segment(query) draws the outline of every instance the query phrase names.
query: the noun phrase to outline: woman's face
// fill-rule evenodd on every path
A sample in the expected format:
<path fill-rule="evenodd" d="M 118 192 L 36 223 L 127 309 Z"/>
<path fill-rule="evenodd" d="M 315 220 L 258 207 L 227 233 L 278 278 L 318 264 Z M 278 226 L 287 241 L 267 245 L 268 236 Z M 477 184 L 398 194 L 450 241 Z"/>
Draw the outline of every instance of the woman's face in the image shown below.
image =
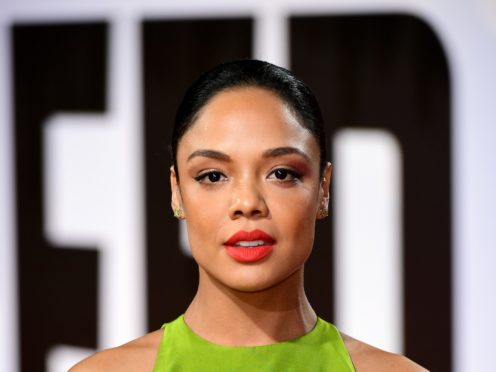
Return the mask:
<path fill-rule="evenodd" d="M 241 291 L 258 291 L 277 285 L 302 268 L 312 249 L 315 223 L 319 207 L 327 206 L 330 171 L 330 165 L 326 169 L 322 183 L 319 174 L 319 150 L 316 140 L 309 131 L 300 125 L 288 107 L 273 92 L 255 87 L 243 87 L 219 93 L 203 108 L 195 122 L 179 142 L 177 157 L 180 184 L 171 167 L 172 206 L 182 208 L 187 222 L 188 235 L 192 253 L 200 268 L 200 274 L 209 276 L 223 285 Z"/>

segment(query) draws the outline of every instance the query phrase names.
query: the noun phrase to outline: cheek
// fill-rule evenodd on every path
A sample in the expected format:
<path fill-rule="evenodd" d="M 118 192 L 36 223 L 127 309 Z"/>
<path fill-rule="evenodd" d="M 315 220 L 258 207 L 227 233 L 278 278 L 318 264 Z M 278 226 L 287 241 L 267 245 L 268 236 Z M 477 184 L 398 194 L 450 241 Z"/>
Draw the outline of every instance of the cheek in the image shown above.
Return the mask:
<path fill-rule="evenodd" d="M 220 213 L 222 208 L 225 203 L 225 194 L 223 197 L 222 193 L 210 192 L 206 192 L 194 184 L 188 184 L 184 189 L 182 193 L 183 199 L 183 205 L 186 215 L 188 221 L 203 222 L 210 217 Z"/>
<path fill-rule="evenodd" d="M 217 238 L 217 234 L 222 224 L 227 217 L 225 196 L 213 194 L 206 196 L 201 192 L 189 189 L 183 195 L 183 206 L 185 211 L 189 243 L 194 255 L 197 247 L 202 246 L 208 243 L 216 242 Z"/>
<path fill-rule="evenodd" d="M 315 190 L 308 191 L 284 195 L 284 193 L 279 193 L 277 198 L 273 201 L 271 211 L 282 236 L 288 241 L 292 241 L 302 248 L 307 248 L 312 246 L 314 234 L 316 210 L 317 206 L 315 195 Z M 305 247 L 300 246 L 305 245 Z"/>
<path fill-rule="evenodd" d="M 285 220 L 289 223 L 294 224 L 300 223 L 304 225 L 308 223 L 315 215 L 317 204 L 317 190 L 307 188 L 303 188 L 296 191 L 286 190 L 277 190 L 270 195 L 270 210 L 281 219 Z"/>

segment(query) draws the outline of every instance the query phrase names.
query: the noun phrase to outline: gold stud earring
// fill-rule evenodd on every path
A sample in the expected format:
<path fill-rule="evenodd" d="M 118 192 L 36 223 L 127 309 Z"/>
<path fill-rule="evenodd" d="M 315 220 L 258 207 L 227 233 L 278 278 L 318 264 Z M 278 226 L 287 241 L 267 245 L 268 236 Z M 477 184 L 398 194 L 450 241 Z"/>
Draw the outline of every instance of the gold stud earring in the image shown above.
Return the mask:
<path fill-rule="evenodd" d="M 173 208 L 173 211 L 174 217 L 178 219 L 179 220 L 183 220 L 185 218 L 183 212 L 184 211 L 180 208 Z"/>
<path fill-rule="evenodd" d="M 329 215 L 329 211 L 327 207 L 320 207 L 318 211 L 318 218 L 324 218 L 328 216 Z"/>

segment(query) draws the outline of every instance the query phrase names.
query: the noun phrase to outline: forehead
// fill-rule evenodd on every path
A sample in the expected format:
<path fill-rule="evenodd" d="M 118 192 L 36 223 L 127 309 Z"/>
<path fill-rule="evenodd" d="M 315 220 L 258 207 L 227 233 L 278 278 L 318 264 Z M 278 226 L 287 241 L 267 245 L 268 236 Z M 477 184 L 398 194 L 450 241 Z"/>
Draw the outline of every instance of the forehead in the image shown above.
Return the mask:
<path fill-rule="evenodd" d="M 265 149 L 284 146 L 291 146 L 299 148 L 311 156 L 319 156 L 317 143 L 311 132 L 301 125 L 289 107 L 275 93 L 259 87 L 243 87 L 222 92 L 214 96 L 201 111 L 197 119 L 181 140 L 178 149 L 178 153 L 199 148 L 210 148 L 222 151 L 238 152 L 244 150 L 262 151 Z"/>

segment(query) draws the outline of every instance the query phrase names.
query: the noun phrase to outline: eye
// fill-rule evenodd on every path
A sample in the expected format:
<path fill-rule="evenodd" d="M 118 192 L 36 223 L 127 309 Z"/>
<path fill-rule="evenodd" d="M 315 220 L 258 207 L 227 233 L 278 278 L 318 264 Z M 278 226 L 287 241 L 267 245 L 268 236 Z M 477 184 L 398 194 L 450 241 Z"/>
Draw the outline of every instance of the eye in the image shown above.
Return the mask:
<path fill-rule="evenodd" d="M 276 179 L 280 181 L 295 181 L 301 179 L 301 175 L 297 172 L 296 171 L 284 168 L 279 168 L 274 170 L 269 174 L 268 178 Z"/>
<path fill-rule="evenodd" d="M 195 180 L 199 182 L 200 183 L 215 183 L 226 180 L 228 178 L 220 172 L 218 171 L 207 171 L 195 177 Z"/>

